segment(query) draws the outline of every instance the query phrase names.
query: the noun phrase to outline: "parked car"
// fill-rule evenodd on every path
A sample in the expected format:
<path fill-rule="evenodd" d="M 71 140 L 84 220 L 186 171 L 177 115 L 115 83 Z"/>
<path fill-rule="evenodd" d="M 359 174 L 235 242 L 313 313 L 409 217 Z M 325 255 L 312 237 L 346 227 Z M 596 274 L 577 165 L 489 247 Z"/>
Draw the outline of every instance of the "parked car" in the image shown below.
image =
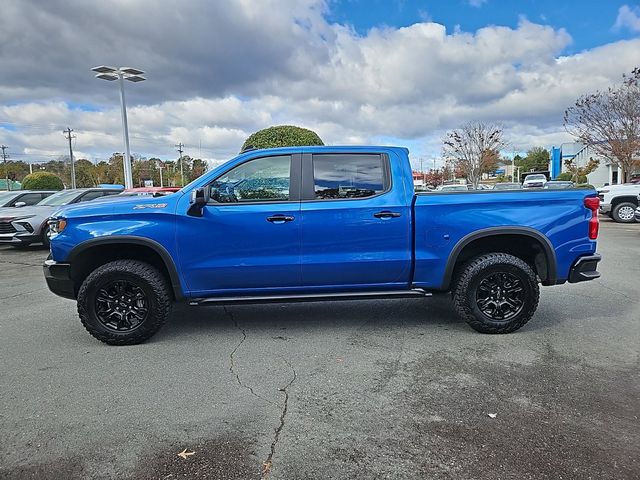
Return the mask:
<path fill-rule="evenodd" d="M 136 344 L 148 339 L 162 327 L 175 300 L 193 305 L 406 297 L 423 298 L 434 292 L 451 292 L 455 311 L 476 330 L 487 333 L 513 333 L 529 321 L 538 306 L 539 286 L 587 281 L 600 277 L 597 269 L 598 199 L 594 190 L 483 191 L 415 194 L 407 149 L 394 147 L 292 147 L 249 151 L 208 172 L 177 193 L 161 198 L 135 198 L 68 206 L 51 217 L 51 255 L 43 267 L 48 286 L 55 294 L 76 300 L 81 321 L 92 336 L 108 344 Z"/>
<path fill-rule="evenodd" d="M 522 189 L 522 188 L 521 184 L 517 183 L 507 182 L 504 182 L 500 183 L 496 183 L 493 187 L 494 190 L 518 190 Z"/>
<path fill-rule="evenodd" d="M 437 187 L 436 187 L 435 191 L 438 192 L 453 192 L 468 191 L 470 190 L 468 186 L 466 185 L 456 184 L 458 185 L 441 185 Z"/>
<path fill-rule="evenodd" d="M 21 207 L 34 205 L 49 196 L 55 193 L 55 191 L 42 191 L 20 190 L 16 190 L 12 191 L 8 191 L 0 192 L 0 208 L 9 207 Z"/>
<path fill-rule="evenodd" d="M 556 180 L 552 181 L 547 181 L 544 186 L 543 188 L 548 189 L 561 189 L 574 188 L 575 184 L 571 181 L 561 181 Z"/>
<path fill-rule="evenodd" d="M 598 193 L 600 200 L 600 212 L 609 216 L 615 221 L 619 223 L 632 223 L 636 221 L 634 213 L 639 204 L 638 197 L 640 193 L 640 184 L 622 184 L 618 185 L 612 185 L 598 189 Z"/>
<path fill-rule="evenodd" d="M 45 246 L 49 246 L 50 231 L 47 221 L 48 217 L 62 206 L 76 203 L 85 202 L 101 197 L 121 193 L 121 189 L 89 188 L 85 189 L 72 189 L 59 191 L 45 198 L 35 205 L 27 206 L 17 209 L 13 207 L 0 209 L 0 243 L 9 244 L 16 246 L 24 246 L 34 243 L 43 243 Z"/>
<path fill-rule="evenodd" d="M 531 174 L 526 176 L 523 182 L 522 186 L 524 189 L 531 188 L 543 188 L 547 182 L 547 177 L 543 174 Z"/>
<path fill-rule="evenodd" d="M 157 197 L 167 195 L 179 191 L 182 187 L 137 187 L 135 188 L 128 189 L 124 192 L 131 193 L 147 193 Z"/>

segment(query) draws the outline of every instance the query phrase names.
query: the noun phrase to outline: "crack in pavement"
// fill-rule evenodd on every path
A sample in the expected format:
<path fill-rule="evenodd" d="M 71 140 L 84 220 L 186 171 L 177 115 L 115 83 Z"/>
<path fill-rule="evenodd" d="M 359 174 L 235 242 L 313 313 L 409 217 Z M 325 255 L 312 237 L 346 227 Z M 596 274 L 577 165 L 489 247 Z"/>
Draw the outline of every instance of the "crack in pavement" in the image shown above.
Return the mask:
<path fill-rule="evenodd" d="M 42 264 L 34 264 L 22 262 L 16 262 L 12 261 L 2 260 L 1 262 L 0 260 L 0 264 L 7 264 L 25 266 L 38 267 L 42 267 Z"/>
<path fill-rule="evenodd" d="M 253 396 L 275 407 L 278 407 L 275 403 L 267 399 L 255 392 L 251 386 L 243 383 L 238 372 L 235 369 L 235 355 L 238 350 L 245 341 L 247 337 L 245 329 L 241 328 L 234 316 L 224 305 L 223 307 L 224 311 L 234 324 L 234 325 L 242 334 L 242 338 L 230 354 L 229 358 L 230 362 L 229 371 L 234 375 L 239 386 L 248 390 Z"/>
<path fill-rule="evenodd" d="M 271 444 L 269 453 L 262 465 L 262 472 L 261 479 L 266 480 L 270 473 L 273 465 L 273 461 L 280 436 L 285 424 L 285 419 L 288 411 L 289 395 L 288 390 L 297 378 L 297 373 L 289 361 L 282 357 L 283 362 L 291 369 L 293 375 L 290 381 L 284 387 L 277 389 L 284 394 L 284 403 L 279 418 L 279 424 L 274 430 L 274 438 Z M 239 386 L 249 391 L 252 395 L 274 407 L 279 408 L 279 405 L 267 399 L 255 392 L 253 388 L 242 381 L 239 374 L 236 370 L 235 357 L 237 352 L 247 338 L 246 330 L 240 326 L 233 314 L 223 305 L 224 312 L 232 321 L 234 325 L 242 334 L 242 338 L 229 355 L 230 366 L 229 371 L 234 375 Z"/>
<path fill-rule="evenodd" d="M 271 445 L 270 452 L 263 464 L 262 476 L 261 479 L 266 480 L 269 475 L 273 465 L 273 459 L 275 455 L 276 447 L 279 441 L 279 438 L 285 424 L 285 418 L 288 410 L 289 394 L 288 390 L 295 381 L 297 377 L 297 374 L 290 362 L 283 358 L 282 359 L 292 371 L 293 375 L 291 379 L 287 385 L 279 390 L 285 395 L 283 408 L 280 417 L 280 422 L 274 433 L 274 439 Z"/>
<path fill-rule="evenodd" d="M 0 300 L 6 300 L 31 294 L 42 291 L 44 290 L 42 289 L 33 291 L 25 292 L 24 292 L 12 295 L 5 297 L 0 297 Z"/>

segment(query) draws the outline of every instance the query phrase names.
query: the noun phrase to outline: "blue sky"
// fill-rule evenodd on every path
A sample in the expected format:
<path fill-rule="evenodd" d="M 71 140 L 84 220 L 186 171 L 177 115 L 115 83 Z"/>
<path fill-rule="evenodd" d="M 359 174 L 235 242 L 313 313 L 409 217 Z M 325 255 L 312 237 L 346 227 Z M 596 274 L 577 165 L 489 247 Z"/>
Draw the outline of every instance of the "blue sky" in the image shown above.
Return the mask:
<path fill-rule="evenodd" d="M 566 29 L 573 39 L 573 43 L 565 51 L 569 54 L 614 41 L 638 36 L 627 29 L 614 28 L 620 7 L 631 2 L 608 0 L 575 0 L 571 1 L 555 0 L 436 0 L 429 1 L 411 0 L 332 0 L 329 5 L 328 19 L 335 22 L 352 24 L 362 36 L 373 27 L 401 27 L 428 20 L 445 25 L 448 32 L 453 32 L 457 26 L 464 31 L 471 32 L 486 26 L 493 25 L 516 27 L 522 16 L 533 22 Z"/>

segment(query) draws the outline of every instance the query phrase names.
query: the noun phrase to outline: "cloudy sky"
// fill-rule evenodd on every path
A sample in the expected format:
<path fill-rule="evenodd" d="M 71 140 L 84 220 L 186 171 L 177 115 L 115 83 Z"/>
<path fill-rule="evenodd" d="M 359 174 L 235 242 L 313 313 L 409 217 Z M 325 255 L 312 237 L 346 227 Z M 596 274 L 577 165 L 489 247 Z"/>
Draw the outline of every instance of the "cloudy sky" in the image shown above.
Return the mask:
<path fill-rule="evenodd" d="M 640 2 L 605 0 L 560 1 L 554 0 L 451 0 L 447 1 L 377 0 L 172 0 L 3 0 L 0 20 L 0 140 L 14 159 L 45 161 L 66 153 L 62 128 L 74 128 L 77 157 L 100 159 L 123 149 L 117 84 L 94 79 L 91 67 L 102 64 L 137 67 L 145 71 L 149 81 L 127 85 L 132 152 L 165 159 L 176 158 L 174 143 L 183 142 L 188 155 L 219 161 L 232 157 L 252 131 L 276 124 L 296 124 L 316 130 L 327 144 L 396 144 L 410 147 L 415 162 L 429 161 L 440 154 L 442 133 L 469 120 L 489 120 L 503 124 L 514 152 L 538 145 L 548 147 L 571 139 L 562 128 L 562 112 L 580 94 L 609 86 L 640 63 Z"/>

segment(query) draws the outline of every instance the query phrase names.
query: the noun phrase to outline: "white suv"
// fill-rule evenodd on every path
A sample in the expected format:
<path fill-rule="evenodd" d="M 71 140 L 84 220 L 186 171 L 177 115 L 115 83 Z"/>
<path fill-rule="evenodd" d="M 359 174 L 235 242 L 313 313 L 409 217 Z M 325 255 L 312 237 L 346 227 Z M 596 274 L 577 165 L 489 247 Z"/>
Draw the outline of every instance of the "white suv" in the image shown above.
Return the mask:
<path fill-rule="evenodd" d="M 547 182 L 547 177 L 543 174 L 532 174 L 526 176 L 522 186 L 523 189 L 530 188 L 543 188 Z"/>
<path fill-rule="evenodd" d="M 631 223 L 635 222 L 634 212 L 638 205 L 638 196 L 640 193 L 640 184 L 624 184 L 608 186 L 598 189 L 600 201 L 600 213 L 607 214 L 615 221 L 621 223 Z"/>

